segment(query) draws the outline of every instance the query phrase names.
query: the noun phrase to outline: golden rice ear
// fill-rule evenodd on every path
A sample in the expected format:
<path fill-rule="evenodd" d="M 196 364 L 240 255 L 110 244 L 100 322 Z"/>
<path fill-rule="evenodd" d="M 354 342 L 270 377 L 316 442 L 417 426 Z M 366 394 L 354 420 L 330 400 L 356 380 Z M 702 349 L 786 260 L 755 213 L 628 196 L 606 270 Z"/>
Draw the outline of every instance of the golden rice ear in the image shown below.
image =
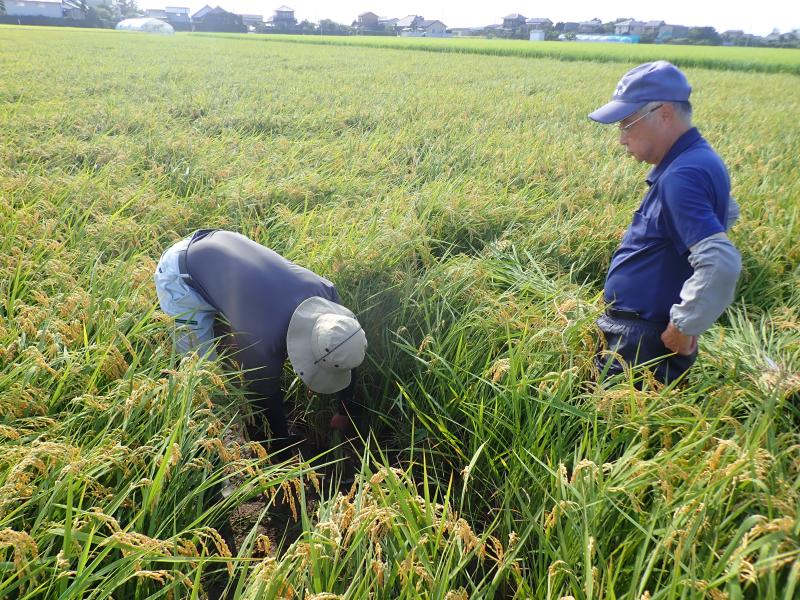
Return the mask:
<path fill-rule="evenodd" d="M 39 554 L 38 548 L 36 542 L 28 533 L 20 531 L 16 531 L 10 528 L 5 528 L 0 530 L 0 550 L 6 548 L 11 548 L 13 552 L 13 559 L 16 570 L 22 570 L 32 560 L 36 559 Z"/>

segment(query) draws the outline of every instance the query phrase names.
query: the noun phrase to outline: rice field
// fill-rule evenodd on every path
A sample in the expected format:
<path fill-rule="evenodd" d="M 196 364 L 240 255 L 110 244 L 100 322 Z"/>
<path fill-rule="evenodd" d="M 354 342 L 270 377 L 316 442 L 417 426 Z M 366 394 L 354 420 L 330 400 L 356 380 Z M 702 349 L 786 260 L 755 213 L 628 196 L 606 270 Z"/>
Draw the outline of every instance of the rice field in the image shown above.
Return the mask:
<path fill-rule="evenodd" d="M 743 216 L 731 234 L 745 266 L 735 303 L 701 340 L 701 357 L 682 388 L 663 388 L 639 372 L 598 387 L 591 369 L 602 284 L 608 261 L 644 191 L 647 166 L 630 161 L 617 146 L 615 133 L 586 120 L 640 56 L 559 58 L 291 43 L 251 36 L 147 35 L 0 26 L 0 497 L 0 597 L 33 599 L 122 598 L 415 598 L 792 599 L 800 593 L 800 202 L 800 85 L 795 54 L 737 53 L 737 69 L 688 67 L 697 125 L 726 161 Z M 286 372 L 293 418 L 319 450 L 317 455 L 279 463 L 235 433 L 251 411 L 233 373 L 216 363 L 172 353 L 169 320 L 159 311 L 151 277 L 159 255 L 170 243 L 200 227 L 234 228 L 332 280 L 364 326 L 370 345 L 357 396 L 368 408 L 371 434 L 349 451 L 327 436 L 330 402 L 311 396 Z M 355 453 L 355 482 L 342 488 L 343 456 Z M 233 524 L 236 547 L 222 534 Z"/>
<path fill-rule="evenodd" d="M 679 45 L 632 44 L 602 44 L 586 42 L 532 42 L 525 40 L 469 38 L 427 38 L 372 36 L 343 36 L 253 35 L 204 33 L 198 35 L 244 39 L 250 41 L 354 46 L 376 48 L 458 53 L 537 58 L 547 58 L 569 61 L 579 61 L 640 63 L 663 59 L 682 67 L 698 67 L 725 70 L 800 73 L 800 55 L 793 49 L 708 46 L 702 47 Z"/>

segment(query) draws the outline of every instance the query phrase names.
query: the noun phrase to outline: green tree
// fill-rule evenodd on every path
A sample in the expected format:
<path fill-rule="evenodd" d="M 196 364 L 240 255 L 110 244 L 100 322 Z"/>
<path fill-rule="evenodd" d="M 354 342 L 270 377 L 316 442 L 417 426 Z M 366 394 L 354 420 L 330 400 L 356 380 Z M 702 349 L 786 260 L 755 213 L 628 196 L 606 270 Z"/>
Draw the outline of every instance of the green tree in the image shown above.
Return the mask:
<path fill-rule="evenodd" d="M 719 45 L 723 42 L 721 37 L 714 27 L 707 26 L 705 27 L 691 27 L 688 32 L 688 38 L 692 44 L 715 45 Z"/>
<path fill-rule="evenodd" d="M 314 23 L 306 19 L 305 19 L 297 25 L 297 29 L 301 32 L 306 34 L 310 33 L 314 33 L 316 31 L 316 27 Z"/>
<path fill-rule="evenodd" d="M 116 6 L 115 6 L 120 18 L 128 18 L 140 16 L 142 14 L 138 7 L 136 0 L 116 0 Z"/>
<path fill-rule="evenodd" d="M 319 32 L 327 34 L 347 34 L 352 33 L 352 27 L 338 23 L 330 19 L 322 19 L 319 23 Z"/>
<path fill-rule="evenodd" d="M 87 13 L 87 20 L 94 23 L 99 27 L 113 27 L 115 22 L 119 20 L 116 10 L 106 5 L 101 4 L 96 7 L 90 7 Z"/>

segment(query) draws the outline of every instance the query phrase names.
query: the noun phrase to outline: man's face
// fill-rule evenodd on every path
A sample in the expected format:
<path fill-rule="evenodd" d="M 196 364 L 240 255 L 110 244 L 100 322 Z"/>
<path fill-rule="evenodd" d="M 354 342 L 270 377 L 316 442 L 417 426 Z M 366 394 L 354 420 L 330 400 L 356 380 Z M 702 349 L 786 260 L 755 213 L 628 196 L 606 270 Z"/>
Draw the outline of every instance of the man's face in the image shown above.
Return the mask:
<path fill-rule="evenodd" d="M 660 131 L 657 111 L 663 107 L 659 105 L 650 109 L 638 111 L 619 122 L 619 141 L 636 160 L 656 165 L 661 159 L 660 146 Z"/>

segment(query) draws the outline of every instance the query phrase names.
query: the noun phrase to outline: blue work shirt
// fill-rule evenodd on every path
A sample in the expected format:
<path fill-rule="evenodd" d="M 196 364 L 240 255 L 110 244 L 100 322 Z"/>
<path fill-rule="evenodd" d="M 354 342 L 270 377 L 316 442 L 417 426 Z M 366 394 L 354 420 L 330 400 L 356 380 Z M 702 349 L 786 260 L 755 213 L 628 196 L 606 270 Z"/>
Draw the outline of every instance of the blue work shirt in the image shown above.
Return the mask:
<path fill-rule="evenodd" d="M 620 245 L 612 257 L 604 289 L 605 300 L 618 310 L 635 311 L 645 320 L 668 323 L 671 305 L 680 303 L 680 292 L 685 281 L 691 277 L 693 270 L 688 260 L 689 248 L 709 236 L 725 231 L 730 195 L 730 179 L 724 163 L 696 128 L 691 128 L 676 141 L 659 164 L 650 171 L 646 180 L 649 188 Z"/>

